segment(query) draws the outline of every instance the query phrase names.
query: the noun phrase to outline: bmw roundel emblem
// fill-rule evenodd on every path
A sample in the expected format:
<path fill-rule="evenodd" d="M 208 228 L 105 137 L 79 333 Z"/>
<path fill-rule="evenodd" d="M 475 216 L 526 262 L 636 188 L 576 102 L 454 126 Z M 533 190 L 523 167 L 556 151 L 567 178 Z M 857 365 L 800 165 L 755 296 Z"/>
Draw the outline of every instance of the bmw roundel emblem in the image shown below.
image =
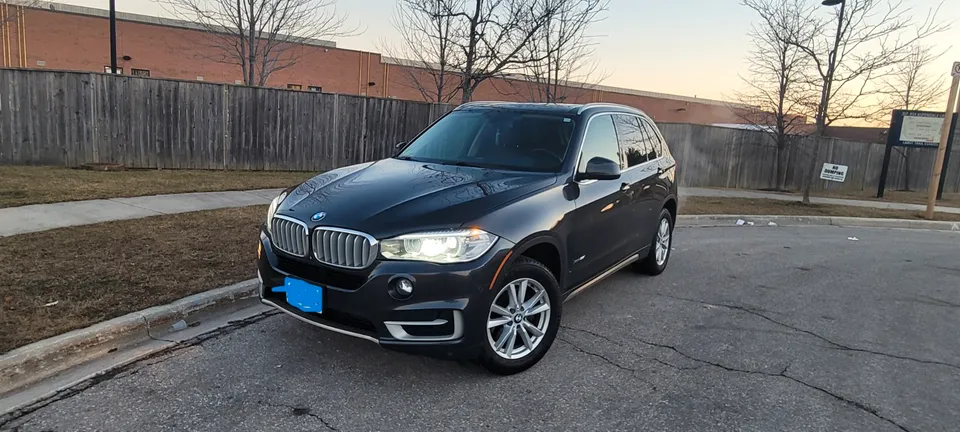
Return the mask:
<path fill-rule="evenodd" d="M 319 212 L 315 214 L 311 217 L 312 222 L 313 221 L 319 221 L 325 218 L 326 214 L 325 212 Z"/>

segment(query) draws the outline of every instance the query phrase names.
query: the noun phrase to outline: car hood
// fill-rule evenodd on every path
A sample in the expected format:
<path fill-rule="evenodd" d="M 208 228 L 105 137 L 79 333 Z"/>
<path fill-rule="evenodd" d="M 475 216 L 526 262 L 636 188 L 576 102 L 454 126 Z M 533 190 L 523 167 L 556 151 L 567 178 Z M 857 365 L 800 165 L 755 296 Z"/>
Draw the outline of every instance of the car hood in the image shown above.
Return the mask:
<path fill-rule="evenodd" d="M 414 231 L 459 227 L 497 208 L 556 183 L 556 174 L 531 173 L 445 165 L 394 159 L 385 160 L 341 168 L 317 176 L 296 187 L 279 207 L 277 214 L 289 216 L 305 222 L 310 226 L 334 226 L 366 232 L 378 238 L 384 238 Z M 323 211 L 326 215 L 319 221 L 312 221 L 311 216 Z"/>

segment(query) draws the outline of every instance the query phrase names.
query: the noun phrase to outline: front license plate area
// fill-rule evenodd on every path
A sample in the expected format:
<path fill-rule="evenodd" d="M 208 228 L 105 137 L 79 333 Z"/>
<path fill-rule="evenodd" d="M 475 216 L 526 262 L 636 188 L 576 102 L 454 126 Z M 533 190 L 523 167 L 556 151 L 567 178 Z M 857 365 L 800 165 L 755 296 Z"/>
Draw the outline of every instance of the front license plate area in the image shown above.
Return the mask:
<path fill-rule="evenodd" d="M 323 303 L 323 288 L 295 278 L 286 277 L 283 286 L 273 288 L 272 291 L 286 293 L 286 301 L 291 305 L 304 312 L 317 313 L 322 313 Z"/>

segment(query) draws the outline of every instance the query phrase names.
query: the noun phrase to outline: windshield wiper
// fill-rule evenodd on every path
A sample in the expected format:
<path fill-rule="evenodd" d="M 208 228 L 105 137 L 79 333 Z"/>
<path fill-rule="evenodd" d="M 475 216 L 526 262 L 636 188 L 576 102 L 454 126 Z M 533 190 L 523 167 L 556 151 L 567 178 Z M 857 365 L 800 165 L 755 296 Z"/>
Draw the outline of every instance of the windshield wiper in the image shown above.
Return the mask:
<path fill-rule="evenodd" d="M 467 167 L 484 168 L 488 168 L 487 166 L 461 161 L 452 164 L 455 166 Z"/>

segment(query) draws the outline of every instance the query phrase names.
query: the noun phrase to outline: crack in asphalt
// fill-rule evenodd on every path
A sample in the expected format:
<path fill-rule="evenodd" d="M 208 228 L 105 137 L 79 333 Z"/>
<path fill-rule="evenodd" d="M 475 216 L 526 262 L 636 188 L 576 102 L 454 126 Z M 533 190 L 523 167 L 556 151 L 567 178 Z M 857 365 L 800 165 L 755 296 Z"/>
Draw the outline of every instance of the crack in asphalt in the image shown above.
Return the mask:
<path fill-rule="evenodd" d="M 768 321 L 775 324 L 792 330 L 796 332 L 808 335 L 828 344 L 832 348 L 837 350 L 863 353 L 926 364 L 942 366 L 960 370 L 960 365 L 956 365 L 951 363 L 941 361 L 917 358 L 850 346 L 836 342 L 814 332 L 809 330 L 804 329 L 779 321 L 755 310 L 743 306 L 718 303 L 713 303 L 671 295 L 658 293 L 653 295 L 684 301 L 707 305 L 717 307 L 721 307 L 746 313 Z"/>
<path fill-rule="evenodd" d="M 307 416 L 319 420 L 328 430 L 335 431 L 340 431 L 336 427 L 332 426 L 329 422 L 319 415 L 312 412 L 310 408 L 296 406 L 279 403 L 273 403 L 261 400 L 256 401 L 261 405 L 277 408 L 285 408 L 291 410 L 291 414 L 298 417 L 301 416 Z"/>
<path fill-rule="evenodd" d="M 607 341 L 610 343 L 623 348 L 627 348 L 620 342 L 612 339 L 604 335 L 583 329 L 561 325 L 560 327 L 564 329 L 585 333 L 590 335 Z M 655 357 L 648 357 L 633 353 L 642 359 L 649 360 L 667 367 L 678 370 L 694 370 L 699 369 L 703 366 L 692 367 L 678 366 Z M 606 359 L 605 358 L 597 354 L 589 352 L 584 353 L 592 355 Z M 573 345 L 570 341 L 560 339 L 569 344 Z M 662 346 L 661 347 L 666 348 L 666 346 Z"/>
<path fill-rule="evenodd" d="M 910 301 L 932 305 L 939 306 L 947 307 L 960 308 L 960 304 L 955 303 L 933 297 L 924 295 L 917 295 L 921 298 L 928 300 L 924 301 L 905 299 L 905 300 Z"/>
<path fill-rule="evenodd" d="M 830 396 L 839 401 L 843 402 L 869 413 L 878 418 L 887 422 L 903 431 L 911 432 L 911 430 L 889 418 L 882 415 L 878 409 L 869 406 L 863 403 L 845 397 L 818 386 L 809 383 L 793 376 L 786 374 L 786 367 L 780 376 L 796 383 Z"/>
<path fill-rule="evenodd" d="M 556 339 L 571 346 L 576 352 L 600 359 L 606 363 L 624 371 L 630 372 L 632 378 L 650 386 L 653 391 L 657 391 L 658 387 L 651 382 L 636 375 L 637 372 L 644 371 L 641 369 L 637 369 L 625 366 L 601 354 L 590 351 L 576 344 L 569 340 L 563 338 L 558 335 Z"/>
<path fill-rule="evenodd" d="M 589 351 L 570 341 L 561 337 L 557 336 L 557 339 L 571 346 L 577 352 L 603 360 L 604 362 L 613 366 L 619 369 L 633 373 L 637 372 L 640 370 L 636 369 L 630 367 L 624 366 L 617 362 L 601 354 Z"/>
<path fill-rule="evenodd" d="M 632 339 L 645 345 L 669 350 L 689 360 L 707 366 L 711 366 L 729 372 L 777 378 L 784 378 L 808 388 L 817 391 L 865 412 L 898 428 L 903 431 L 910 432 L 908 428 L 881 414 L 879 410 L 863 403 L 846 397 L 787 374 L 790 364 L 786 365 L 777 373 L 736 368 L 696 357 L 688 354 L 671 345 L 648 341 L 634 336 Z M 606 336 L 589 330 L 566 326 L 560 326 L 565 329 L 585 333 L 610 342 L 629 351 L 631 348 Z M 682 371 L 699 368 L 682 368 L 657 359 L 660 364 Z M 577 351 L 605 359 L 605 356 L 587 351 L 580 347 Z"/>
<path fill-rule="evenodd" d="M 278 310 L 271 310 L 242 319 L 230 321 L 225 325 L 219 328 L 184 341 L 178 342 L 171 346 L 125 365 L 100 372 L 99 374 L 68 388 L 59 390 L 49 397 L 40 400 L 32 404 L 0 416 L 0 430 L 4 430 L 7 425 L 15 421 L 31 414 L 53 403 L 73 397 L 93 387 L 118 377 L 136 373 L 142 368 L 155 364 L 152 360 L 195 346 L 201 346 L 205 341 L 228 334 L 280 313 Z M 32 418 L 21 424 L 27 424 Z"/>

